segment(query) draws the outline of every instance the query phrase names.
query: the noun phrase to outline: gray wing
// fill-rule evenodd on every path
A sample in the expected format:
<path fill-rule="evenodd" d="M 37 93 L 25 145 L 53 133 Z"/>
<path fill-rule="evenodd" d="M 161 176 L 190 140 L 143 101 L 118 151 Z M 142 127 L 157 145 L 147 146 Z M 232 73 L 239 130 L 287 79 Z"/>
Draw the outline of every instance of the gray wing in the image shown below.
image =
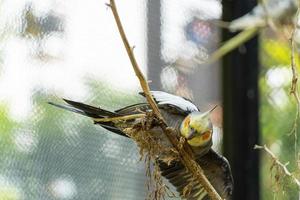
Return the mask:
<path fill-rule="evenodd" d="M 170 113 L 171 112 L 186 115 L 190 113 L 195 111 L 199 111 L 199 110 L 196 105 L 195 105 L 189 100 L 182 97 L 171 94 L 165 92 L 159 91 L 151 91 L 151 95 L 152 94 L 154 99 L 160 108 L 164 109 L 168 109 Z M 144 96 L 144 93 L 140 93 L 140 94 Z"/>
<path fill-rule="evenodd" d="M 63 99 L 67 104 L 63 105 L 61 104 L 57 104 L 52 102 L 48 102 L 49 104 L 59 108 L 80 114 L 88 117 L 95 118 L 100 118 L 115 117 L 122 116 L 122 114 L 121 114 L 103 109 L 99 108 L 79 102 Z M 95 122 L 93 123 L 98 124 L 104 128 L 108 130 L 123 136 L 127 136 L 126 134 L 122 132 L 119 128 L 115 126 L 113 122 Z"/>
<path fill-rule="evenodd" d="M 176 130 L 178 130 L 184 118 L 186 117 L 187 113 L 184 112 L 174 107 L 175 108 L 169 109 L 171 108 L 166 109 L 165 105 L 158 105 L 158 106 L 160 109 L 161 113 L 166 121 L 168 125 L 168 126 L 172 127 Z M 125 107 L 118 110 L 115 110 L 114 112 L 121 115 L 136 114 L 145 112 L 151 109 L 149 105 L 150 104 L 144 103 L 138 103 L 140 104 L 136 104 Z M 153 126 L 159 126 L 159 124 L 154 122 Z"/>
<path fill-rule="evenodd" d="M 229 164 L 227 160 L 223 157 L 219 155 L 211 149 L 208 153 L 203 156 L 196 159 L 197 163 L 201 166 L 205 174 L 218 193 L 222 196 L 221 197 L 227 200 L 231 199 L 233 188 L 233 180 Z M 198 184 L 198 182 L 193 179 L 191 174 L 184 169 L 183 165 L 179 162 L 175 162 L 168 166 L 166 163 L 160 162 L 159 165 L 160 165 L 161 173 L 177 190 L 182 197 L 183 193 L 183 189 L 189 184 L 192 184 L 192 188 L 190 194 L 186 198 L 190 200 L 195 199 L 209 199 L 208 195 L 202 186 Z"/>
<path fill-rule="evenodd" d="M 138 103 L 136 104 L 130 105 L 119 109 L 114 111 L 116 113 L 123 115 L 137 114 L 146 112 L 147 110 L 151 109 L 149 105 L 150 104 L 144 103 Z"/>
<path fill-rule="evenodd" d="M 187 114 L 194 111 L 198 111 L 198 108 L 194 104 L 187 100 L 181 97 L 158 91 L 152 91 L 152 94 L 156 100 L 161 111 L 168 125 L 176 129 L 178 129 L 182 121 Z M 101 118 L 114 117 L 128 115 L 132 114 L 143 113 L 151 109 L 147 103 L 141 103 L 128 106 L 120 109 L 113 112 L 103 109 L 92 106 L 78 102 L 65 99 L 63 100 L 69 105 L 62 105 L 49 102 L 50 104 L 60 108 L 84 115 L 93 118 Z M 112 122 L 94 122 L 100 125 L 104 128 L 108 130 L 116 133 L 123 136 L 126 136 L 126 134 Z M 134 120 L 127 120 L 128 125 L 134 123 Z M 153 127 L 159 125 L 154 122 Z"/>

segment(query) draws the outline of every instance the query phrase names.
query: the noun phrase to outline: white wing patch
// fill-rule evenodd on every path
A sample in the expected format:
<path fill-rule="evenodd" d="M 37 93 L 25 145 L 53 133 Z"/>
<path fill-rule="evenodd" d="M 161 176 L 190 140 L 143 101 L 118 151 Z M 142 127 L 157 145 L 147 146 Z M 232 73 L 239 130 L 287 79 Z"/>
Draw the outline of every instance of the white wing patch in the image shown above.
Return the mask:
<path fill-rule="evenodd" d="M 186 112 L 190 112 L 199 111 L 199 109 L 191 102 L 181 97 L 164 92 L 160 91 L 151 91 L 151 93 L 156 101 L 159 105 L 167 105 L 174 106 Z"/>

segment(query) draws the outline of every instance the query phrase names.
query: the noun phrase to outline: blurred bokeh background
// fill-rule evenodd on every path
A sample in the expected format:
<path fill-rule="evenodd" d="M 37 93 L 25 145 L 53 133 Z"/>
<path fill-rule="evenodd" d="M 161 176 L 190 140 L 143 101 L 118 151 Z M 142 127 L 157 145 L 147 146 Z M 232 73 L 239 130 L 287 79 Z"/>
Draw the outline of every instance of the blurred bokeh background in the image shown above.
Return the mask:
<path fill-rule="evenodd" d="M 297 104 L 295 98 L 290 94 L 292 74 L 291 67 L 291 44 L 287 33 L 291 33 L 291 26 L 285 26 L 275 32 L 269 28 L 263 31 L 260 35 L 260 48 L 259 55 L 261 67 L 259 76 L 260 102 L 260 118 L 259 118 L 261 130 L 261 143 L 268 145 L 272 151 L 290 170 L 298 178 L 300 170 L 299 159 L 299 140 L 297 135 L 299 135 L 299 129 L 294 125 L 298 126 L 299 122 L 295 120 L 297 109 Z M 274 198 L 281 199 L 299 199 L 297 187 L 283 177 L 277 177 L 272 167 L 274 167 L 268 156 L 262 154 L 260 167 L 261 173 L 261 186 L 264 199 L 270 199 Z M 297 52 L 295 58 L 297 71 L 299 68 L 299 59 Z"/>
<path fill-rule="evenodd" d="M 134 74 L 120 38 L 111 12 L 103 0 L 76 1 L 36 0 L 8 1 L 0 2 L 1 61 L 0 68 L 0 164 L 0 200 L 42 199 L 144 199 L 146 195 L 144 162 L 140 162 L 136 146 L 132 141 L 109 133 L 102 128 L 94 126 L 90 120 L 55 108 L 47 104 L 48 101 L 61 102 L 61 97 L 83 102 L 109 109 L 115 109 L 145 100 L 137 95 L 140 90 L 138 81 Z M 146 75 L 149 70 L 148 57 L 154 58 L 156 53 L 161 57 L 151 65 L 153 77 L 151 87 L 195 98 L 199 106 L 205 109 L 220 102 L 218 66 L 198 68 L 196 63 L 190 59 L 200 52 L 207 57 L 207 50 L 217 44 L 218 35 L 213 26 L 205 20 L 220 17 L 221 11 L 220 3 L 216 1 L 188 1 L 175 5 L 168 1 L 154 2 L 135 0 L 130 2 L 118 1 L 117 3 L 124 26 L 131 44 L 135 45 L 134 51 L 139 64 Z M 156 18 L 157 13 L 149 11 L 149 6 L 160 8 L 161 23 L 161 35 L 153 35 L 146 26 L 160 26 Z M 174 11 L 179 14 L 174 17 Z M 186 60 L 191 63 L 184 64 Z"/>
<path fill-rule="evenodd" d="M 137 94 L 141 89 L 132 69 L 118 32 L 112 15 L 104 0 L 72 1 L 44 0 L 1 0 L 0 5 L 0 200 L 44 199 L 143 199 L 147 196 L 144 163 L 139 161 L 138 149 L 132 141 L 110 133 L 102 128 L 93 125 L 89 119 L 51 107 L 47 101 L 61 102 L 62 97 L 112 110 L 145 100 Z M 164 0 L 158 1 L 133 0 L 131 1 L 116 1 L 130 43 L 135 46 L 134 52 L 140 66 L 150 81 L 150 87 L 155 90 L 162 90 L 192 99 L 201 110 L 206 110 L 218 103 L 218 110 L 213 114 L 214 132 L 214 149 L 222 152 L 222 72 L 221 63 L 205 64 L 205 60 L 221 43 L 221 29 L 216 22 L 222 15 L 222 3 L 218 0 L 190 0 L 174 2 Z M 289 162 L 290 169 L 297 169 L 297 154 L 294 135 L 289 134 L 293 126 L 296 109 L 296 104 L 289 94 L 291 77 L 290 64 L 290 47 L 283 30 L 281 35 L 266 29 L 261 33 L 259 41 L 259 55 L 261 67 L 259 74 L 260 102 L 260 111 L 259 115 L 261 144 L 266 143 L 283 162 Z M 271 173 L 271 162 L 262 154 L 260 166 L 260 199 L 297 199 L 297 190 L 286 181 L 284 194 L 276 183 Z M 245 52 L 245 48 L 241 47 L 238 51 Z M 252 160 L 241 160 L 246 163 Z"/>

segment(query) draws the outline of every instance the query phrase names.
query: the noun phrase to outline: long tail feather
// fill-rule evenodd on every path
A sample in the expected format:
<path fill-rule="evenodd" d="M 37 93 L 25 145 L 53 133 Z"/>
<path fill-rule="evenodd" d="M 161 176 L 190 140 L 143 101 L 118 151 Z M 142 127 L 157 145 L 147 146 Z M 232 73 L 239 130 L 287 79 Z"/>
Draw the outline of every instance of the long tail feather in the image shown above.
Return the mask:
<path fill-rule="evenodd" d="M 121 116 L 121 115 L 114 112 L 112 112 L 99 108 L 95 107 L 85 104 L 78 102 L 73 101 L 65 99 L 63 99 L 65 102 L 72 106 L 85 112 L 88 116 L 93 117 L 114 117 Z"/>
<path fill-rule="evenodd" d="M 64 105 L 58 104 L 52 102 L 48 102 L 48 104 L 52 105 L 59 108 L 73 112 L 86 116 L 88 116 L 86 113 L 81 110 L 75 108 L 68 105 Z"/>
<path fill-rule="evenodd" d="M 49 104 L 59 108 L 80 114 L 88 117 L 95 118 L 108 118 L 122 116 L 121 114 L 118 114 L 114 112 L 109 111 L 78 102 L 73 101 L 65 99 L 63 99 L 63 100 L 70 105 L 65 105 L 57 104 L 52 102 L 48 102 Z M 104 128 L 110 131 L 126 137 L 128 136 L 124 133 L 117 127 L 115 125 L 113 122 L 98 122 L 94 121 L 95 124 L 98 124 Z"/>

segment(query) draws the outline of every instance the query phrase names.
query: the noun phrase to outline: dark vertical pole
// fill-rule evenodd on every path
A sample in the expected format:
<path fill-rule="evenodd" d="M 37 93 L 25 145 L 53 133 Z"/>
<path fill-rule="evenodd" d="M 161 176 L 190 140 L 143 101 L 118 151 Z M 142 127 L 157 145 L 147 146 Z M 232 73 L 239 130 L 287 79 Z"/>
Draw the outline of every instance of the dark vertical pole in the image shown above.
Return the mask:
<path fill-rule="evenodd" d="M 258 114 L 258 42 L 256 37 L 243 45 L 244 51 L 236 50 L 223 58 L 223 92 L 224 114 L 224 153 L 231 164 L 233 174 L 235 183 L 234 194 L 234 199 L 253 200 L 259 199 L 259 165 L 258 152 L 252 149 L 258 141 L 259 137 Z M 250 11 L 256 4 L 255 0 L 223 0 L 223 20 L 228 21 L 237 18 Z M 227 40 L 234 35 L 225 30 L 223 33 L 223 40 Z"/>
<path fill-rule="evenodd" d="M 151 80 L 150 87 L 153 90 L 161 90 L 160 74 L 162 69 L 163 63 L 161 59 L 161 1 L 159 0 L 148 0 L 147 7 L 147 58 L 148 76 L 148 80 Z"/>

